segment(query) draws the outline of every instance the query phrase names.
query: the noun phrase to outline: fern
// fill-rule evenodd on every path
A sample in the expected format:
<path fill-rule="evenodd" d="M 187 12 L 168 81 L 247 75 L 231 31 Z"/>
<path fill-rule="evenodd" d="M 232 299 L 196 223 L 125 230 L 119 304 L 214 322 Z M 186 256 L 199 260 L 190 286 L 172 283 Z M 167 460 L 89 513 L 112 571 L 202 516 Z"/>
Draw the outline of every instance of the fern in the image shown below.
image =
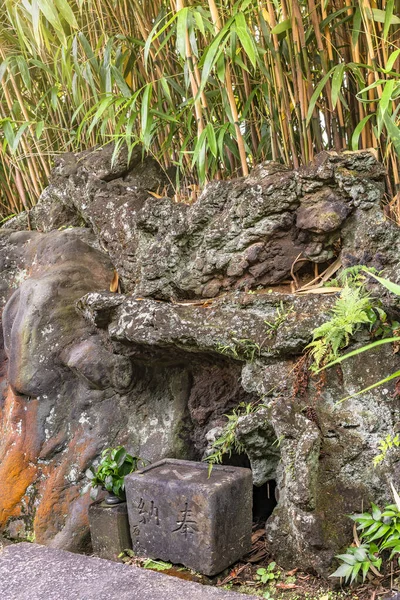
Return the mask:
<path fill-rule="evenodd" d="M 321 365 L 336 359 L 340 350 L 348 345 L 352 336 L 364 325 L 368 325 L 372 326 L 376 321 L 377 317 L 373 309 L 375 301 L 365 291 L 362 287 L 352 287 L 347 283 L 341 293 L 339 298 L 332 309 L 332 318 L 313 331 L 313 341 L 306 347 L 310 349 L 314 364 L 312 369 L 317 370 Z"/>

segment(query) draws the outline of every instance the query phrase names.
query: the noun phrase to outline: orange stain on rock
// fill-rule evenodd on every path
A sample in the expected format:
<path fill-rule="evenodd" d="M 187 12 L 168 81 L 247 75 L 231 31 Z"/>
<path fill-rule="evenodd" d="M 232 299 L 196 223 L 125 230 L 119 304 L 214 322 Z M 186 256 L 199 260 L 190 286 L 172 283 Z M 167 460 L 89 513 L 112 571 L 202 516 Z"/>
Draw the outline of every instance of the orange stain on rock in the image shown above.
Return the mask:
<path fill-rule="evenodd" d="M 98 441 L 96 437 L 89 435 L 79 426 L 73 438 L 69 443 L 67 449 L 62 453 L 60 462 L 42 465 L 43 480 L 39 487 L 40 503 L 35 513 L 34 528 L 36 539 L 39 543 L 47 543 L 59 534 L 67 523 L 69 514 L 74 513 L 74 528 L 78 524 L 83 531 L 88 528 L 88 518 L 87 509 L 91 500 L 88 493 L 81 497 L 82 480 L 73 485 L 71 480 L 76 474 L 80 474 L 86 468 L 98 451 Z"/>
<path fill-rule="evenodd" d="M 37 459 L 40 443 L 37 426 L 38 401 L 26 399 L 15 395 L 10 388 L 4 401 L 0 426 L 0 479 L 1 483 L 0 506 L 0 528 L 4 527 L 10 517 L 19 516 L 21 512 L 21 502 L 29 485 L 35 481 L 37 473 Z"/>

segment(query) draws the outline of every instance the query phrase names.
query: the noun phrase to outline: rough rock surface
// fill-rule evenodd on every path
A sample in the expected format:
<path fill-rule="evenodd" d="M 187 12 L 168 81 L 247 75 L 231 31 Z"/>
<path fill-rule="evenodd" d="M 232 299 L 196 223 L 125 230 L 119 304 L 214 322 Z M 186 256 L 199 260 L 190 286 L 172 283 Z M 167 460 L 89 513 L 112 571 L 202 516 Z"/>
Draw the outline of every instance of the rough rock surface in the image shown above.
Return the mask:
<path fill-rule="evenodd" d="M 129 165 L 127 156 L 122 153 L 116 165 L 111 164 L 112 147 L 77 156 L 69 154 L 59 158 L 52 181 L 34 212 L 33 219 L 39 228 L 46 231 L 54 227 L 54 220 L 49 219 L 50 210 L 43 216 L 42 204 L 51 205 L 51 201 L 75 211 L 86 224 L 92 228 L 118 270 L 124 290 L 140 295 L 169 300 L 173 298 L 214 297 L 226 290 L 251 288 L 277 283 L 290 276 L 293 263 L 299 255 L 316 263 L 325 263 L 340 253 L 346 265 L 361 262 L 379 267 L 396 265 L 399 261 L 393 254 L 393 242 L 398 239 L 398 232 L 383 220 L 379 204 L 384 192 L 383 170 L 370 153 L 322 153 L 310 167 L 293 171 L 275 163 L 264 163 L 256 168 L 247 179 L 211 182 L 196 203 L 191 206 L 173 203 L 169 198 L 155 198 L 150 192 L 161 194 L 168 189 L 168 177 L 148 158 L 143 165 L 138 165 L 140 152 L 133 156 Z"/>
<path fill-rule="evenodd" d="M 339 257 L 344 265 L 365 264 L 382 269 L 399 282 L 400 229 L 383 218 L 380 206 L 384 189 L 382 168 L 369 153 L 323 154 L 310 167 L 293 172 L 271 162 L 258 166 L 247 179 L 211 183 L 192 207 L 159 197 L 168 192 L 168 178 L 150 158 L 141 163 L 140 151 L 129 159 L 123 152 L 112 165 L 110 148 L 61 158 L 38 206 L 0 230 L 0 304 L 4 337 L 0 349 L 0 483 L 0 533 L 17 539 L 35 536 L 39 542 L 74 550 L 86 543 L 88 496 L 84 472 L 105 446 L 121 444 L 150 461 L 167 457 L 200 459 L 225 421 L 224 415 L 241 403 L 263 402 L 262 409 L 239 418 L 238 438 L 246 450 L 257 486 L 276 480 L 280 499 L 267 524 L 268 537 L 280 565 L 308 567 L 326 574 L 334 554 L 351 539 L 351 524 L 346 515 L 369 503 L 388 500 L 388 476 L 398 480 L 398 462 L 389 462 L 374 470 L 371 462 L 381 438 L 400 429 L 400 402 L 392 384 L 339 404 L 340 399 L 398 369 L 398 359 L 390 347 L 349 361 L 318 378 L 311 378 L 306 361 L 298 361 L 316 326 L 325 321 L 333 296 L 284 294 L 268 290 L 318 263 L 321 269 Z M 122 293 L 109 292 L 116 269 Z"/>

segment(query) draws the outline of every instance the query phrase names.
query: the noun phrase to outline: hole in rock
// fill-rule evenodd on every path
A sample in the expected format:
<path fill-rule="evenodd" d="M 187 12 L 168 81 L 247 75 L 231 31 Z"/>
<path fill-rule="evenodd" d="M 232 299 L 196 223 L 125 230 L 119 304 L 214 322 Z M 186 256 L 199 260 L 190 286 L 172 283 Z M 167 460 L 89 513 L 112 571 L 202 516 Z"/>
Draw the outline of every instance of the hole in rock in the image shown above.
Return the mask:
<path fill-rule="evenodd" d="M 271 479 L 261 486 L 253 486 L 253 522 L 261 526 L 265 526 L 265 521 L 269 518 L 278 502 L 278 490 L 276 481 Z M 225 457 L 223 464 L 240 467 L 251 468 L 250 462 L 246 454 L 238 454 L 232 453 L 231 457 Z"/>
<path fill-rule="evenodd" d="M 265 522 L 271 515 L 277 503 L 276 494 L 277 485 L 275 480 L 268 480 L 266 483 L 259 487 L 253 486 L 253 522 L 258 523 L 263 526 Z"/>

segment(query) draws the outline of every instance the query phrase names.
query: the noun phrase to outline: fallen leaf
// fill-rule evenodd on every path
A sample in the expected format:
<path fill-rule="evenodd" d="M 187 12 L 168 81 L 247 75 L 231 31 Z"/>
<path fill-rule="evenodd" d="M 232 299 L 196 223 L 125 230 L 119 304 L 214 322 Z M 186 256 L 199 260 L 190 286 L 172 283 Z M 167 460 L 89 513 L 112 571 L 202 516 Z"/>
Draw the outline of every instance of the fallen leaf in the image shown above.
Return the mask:
<path fill-rule="evenodd" d="M 285 589 L 293 589 L 302 587 L 293 583 L 277 583 L 276 586 L 276 588 Z"/>
<path fill-rule="evenodd" d="M 112 281 L 110 285 L 110 291 L 115 293 L 116 292 L 118 291 L 119 280 L 119 276 L 117 271 L 114 271 L 114 273 Z"/>

